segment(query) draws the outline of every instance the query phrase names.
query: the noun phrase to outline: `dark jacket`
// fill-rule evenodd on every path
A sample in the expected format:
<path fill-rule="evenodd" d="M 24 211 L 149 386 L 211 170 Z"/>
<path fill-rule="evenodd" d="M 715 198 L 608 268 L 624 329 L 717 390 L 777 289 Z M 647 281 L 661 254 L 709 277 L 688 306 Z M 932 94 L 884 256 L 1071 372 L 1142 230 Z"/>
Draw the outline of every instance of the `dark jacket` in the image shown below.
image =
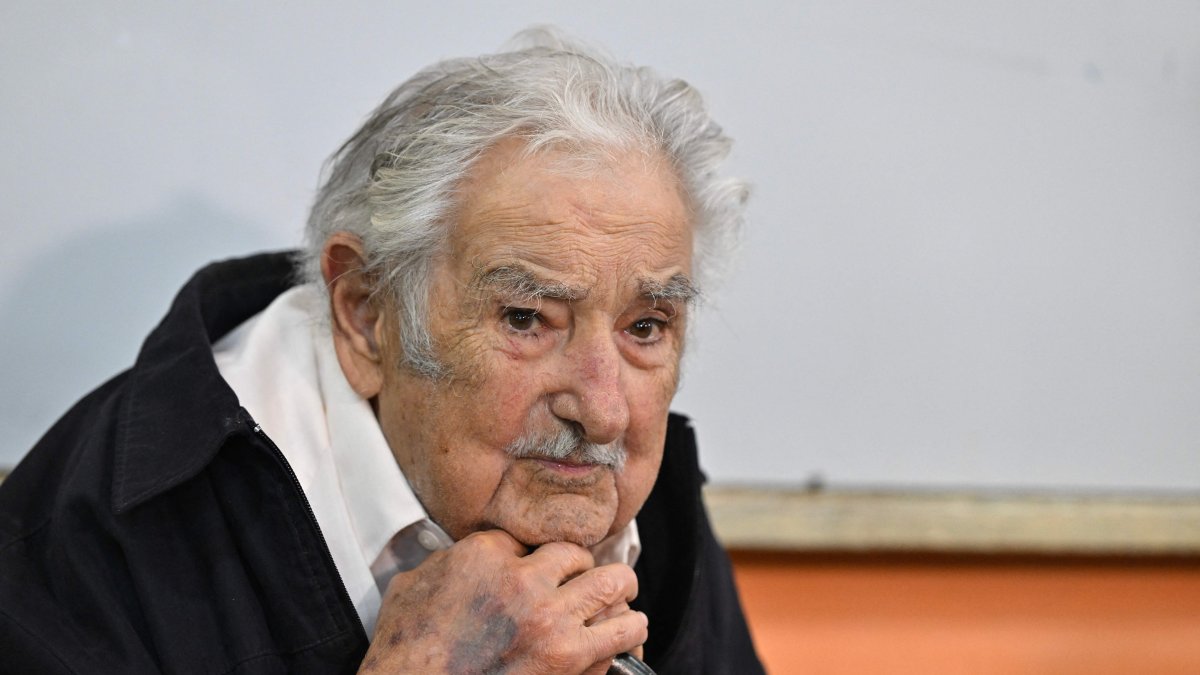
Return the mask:
<path fill-rule="evenodd" d="M 210 265 L 190 280 L 144 345 L 134 366 L 85 397 L 54 425 L 0 487 L 0 671 L 18 673 L 349 673 L 355 671 L 369 644 L 309 506 L 282 453 L 259 430 L 220 375 L 212 357 L 212 342 L 263 308 L 294 282 L 292 263 L 286 254 L 270 254 Z M 660 477 L 638 520 L 645 549 L 637 565 L 641 591 L 635 606 L 648 614 L 651 628 L 645 658 L 659 673 L 760 673 L 732 581 L 728 559 L 714 539 L 700 499 L 701 482 L 693 434 L 685 418 L 672 415 Z"/>

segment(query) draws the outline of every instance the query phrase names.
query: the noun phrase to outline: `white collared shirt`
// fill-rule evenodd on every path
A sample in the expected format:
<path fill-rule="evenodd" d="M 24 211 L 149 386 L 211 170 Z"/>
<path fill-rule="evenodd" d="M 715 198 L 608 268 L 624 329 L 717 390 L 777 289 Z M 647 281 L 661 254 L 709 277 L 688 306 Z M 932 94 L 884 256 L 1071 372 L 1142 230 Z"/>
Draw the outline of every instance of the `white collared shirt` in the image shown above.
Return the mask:
<path fill-rule="evenodd" d="M 415 534 L 435 527 L 417 499 L 391 453 L 370 404 L 351 389 L 338 362 L 328 327 L 319 319 L 324 298 L 315 286 L 307 284 L 288 289 L 267 307 L 215 343 L 214 357 L 221 374 L 237 395 L 240 402 L 284 454 L 305 493 L 343 581 L 368 636 L 372 636 L 383 596 L 376 577 L 393 537 L 403 529 L 427 521 L 420 527 L 408 530 Z M 635 521 L 624 530 L 592 548 L 598 565 L 617 561 L 633 565 L 641 548 Z M 428 534 L 420 540 L 425 548 L 433 548 Z"/>

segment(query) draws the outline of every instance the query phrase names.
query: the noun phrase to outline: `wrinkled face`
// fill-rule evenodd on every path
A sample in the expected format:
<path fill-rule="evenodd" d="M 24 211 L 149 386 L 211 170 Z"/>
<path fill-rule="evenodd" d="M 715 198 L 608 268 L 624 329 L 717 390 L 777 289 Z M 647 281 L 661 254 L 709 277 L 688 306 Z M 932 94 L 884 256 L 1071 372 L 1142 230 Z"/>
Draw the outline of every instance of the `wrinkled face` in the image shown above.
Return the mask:
<path fill-rule="evenodd" d="M 661 462 L 669 403 L 675 393 L 689 296 L 692 241 L 688 216 L 674 176 L 666 163 L 634 153 L 589 171 L 567 170 L 553 151 L 522 159 L 516 141 L 493 147 L 476 165 L 462 188 L 462 202 L 446 253 L 435 266 L 429 323 L 439 356 L 452 375 L 436 381 L 390 366 L 376 402 L 382 429 L 402 469 L 431 516 L 457 540 L 476 530 L 501 528 L 528 546 L 562 540 L 590 546 L 624 527 L 641 508 L 655 480 Z M 563 431 L 601 447 L 588 454 L 567 442 L 556 459 L 541 456 L 544 440 Z M 402 360 L 394 332 L 387 332 L 382 347 L 385 364 Z M 624 452 L 623 466 L 610 460 Z"/>

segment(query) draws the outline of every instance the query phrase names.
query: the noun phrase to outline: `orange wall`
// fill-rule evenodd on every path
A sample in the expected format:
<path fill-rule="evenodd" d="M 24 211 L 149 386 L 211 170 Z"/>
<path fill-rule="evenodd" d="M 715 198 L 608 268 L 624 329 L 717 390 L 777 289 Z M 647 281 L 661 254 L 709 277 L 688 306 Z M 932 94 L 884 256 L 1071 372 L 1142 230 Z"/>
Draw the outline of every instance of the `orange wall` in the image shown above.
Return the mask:
<path fill-rule="evenodd" d="M 770 673 L 855 674 L 921 673 L 1089 675 L 1116 674 L 1200 674 L 1200 561 L 1081 559 L 823 556 L 733 552 L 733 558 L 743 603 L 760 653 Z"/>

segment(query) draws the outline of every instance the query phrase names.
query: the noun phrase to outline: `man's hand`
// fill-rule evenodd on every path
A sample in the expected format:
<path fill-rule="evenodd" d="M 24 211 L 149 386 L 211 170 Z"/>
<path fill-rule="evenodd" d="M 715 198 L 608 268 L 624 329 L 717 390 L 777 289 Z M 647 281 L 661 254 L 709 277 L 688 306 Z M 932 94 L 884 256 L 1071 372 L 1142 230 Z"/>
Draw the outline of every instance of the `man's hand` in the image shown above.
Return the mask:
<path fill-rule="evenodd" d="M 446 550 L 435 553 L 416 569 L 392 578 L 386 593 L 372 644 L 359 673 L 436 673 L 467 674 L 511 672 L 528 673 L 604 673 L 614 655 L 638 648 L 647 638 L 646 616 L 627 607 L 637 592 L 637 579 L 631 567 L 618 563 L 595 568 L 590 551 L 570 543 L 549 543 L 531 552 L 505 532 L 496 530 L 472 534 Z"/>

